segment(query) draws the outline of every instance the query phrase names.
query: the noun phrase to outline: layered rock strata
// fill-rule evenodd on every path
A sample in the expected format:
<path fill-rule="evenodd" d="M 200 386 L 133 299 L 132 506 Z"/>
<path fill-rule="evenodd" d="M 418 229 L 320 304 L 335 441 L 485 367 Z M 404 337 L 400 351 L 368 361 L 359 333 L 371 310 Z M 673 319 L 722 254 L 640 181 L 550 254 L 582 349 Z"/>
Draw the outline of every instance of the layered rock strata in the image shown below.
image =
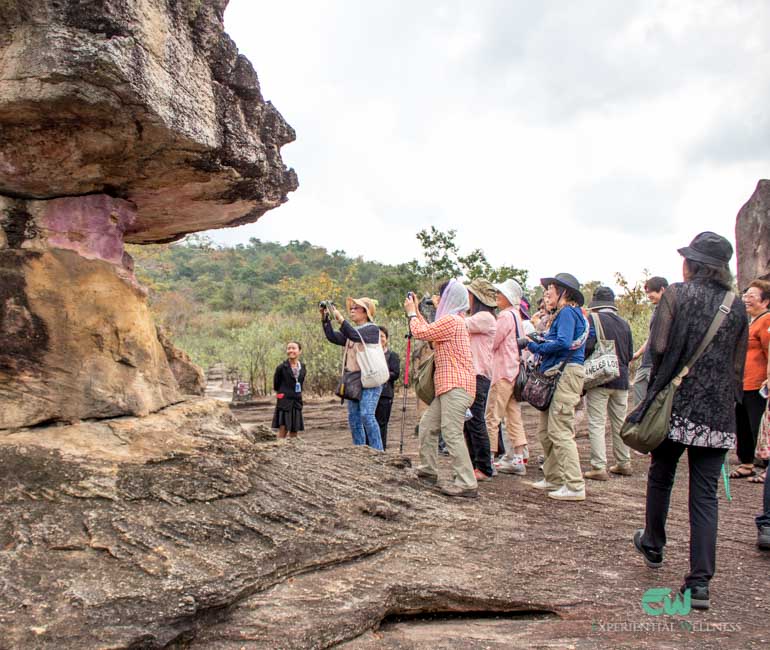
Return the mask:
<path fill-rule="evenodd" d="M 223 14 L 227 0 L 7 0 L 0 4 L 0 194 L 33 199 L 103 193 L 133 201 L 137 211 L 125 234 L 130 243 L 170 241 L 190 232 L 256 221 L 266 211 L 281 204 L 297 186 L 296 175 L 283 164 L 279 148 L 294 139 L 294 132 L 270 102 L 264 102 L 255 70 L 223 30 Z"/>
<path fill-rule="evenodd" d="M 492 567 L 478 538 L 464 535 L 479 517 L 479 503 L 448 507 L 446 499 L 412 479 L 400 460 L 365 448 L 319 446 L 314 442 L 258 443 L 236 424 L 225 405 L 212 400 L 192 400 L 144 418 L 123 418 L 58 427 L 56 436 L 40 437 L 34 430 L 0 434 L 0 452 L 9 471 L 0 474 L 0 575 L 9 578 L 0 583 L 0 646 L 18 648 L 151 648 L 174 647 L 231 648 L 322 648 L 374 628 L 388 613 L 477 609 L 496 611 L 554 610 L 569 606 L 569 596 L 546 579 L 563 571 L 556 563 L 530 561 L 529 567 L 540 574 L 544 586 L 523 597 L 524 576 Z M 524 510 L 500 518 L 500 504 L 489 503 L 483 512 L 495 512 L 499 526 L 488 532 L 488 544 L 513 545 L 523 538 Z"/>
<path fill-rule="evenodd" d="M 122 415 L 146 415 L 182 399 L 146 303 L 146 294 L 134 278 L 130 259 L 123 251 L 122 233 L 136 218 L 131 203 L 101 195 L 38 201 L 27 201 L 0 197 L 0 381 L 0 429 L 35 426 L 45 422 L 114 417 Z"/>
<path fill-rule="evenodd" d="M 297 186 L 296 175 L 282 163 L 280 147 L 294 139 L 294 132 L 270 103 L 263 99 L 255 71 L 223 30 L 224 0 L 8 0 L 0 3 L 0 429 L 34 426 L 49 422 L 148 414 L 181 400 L 181 393 L 201 394 L 203 377 L 186 356 L 158 337 L 123 244 L 171 241 L 191 232 L 251 222 L 283 202 Z"/>
<path fill-rule="evenodd" d="M 770 279 L 770 180 L 760 180 L 753 194 L 739 212 L 736 221 L 736 236 L 738 271 L 738 284 L 740 289 L 744 289 L 753 279 L 760 278 Z"/>

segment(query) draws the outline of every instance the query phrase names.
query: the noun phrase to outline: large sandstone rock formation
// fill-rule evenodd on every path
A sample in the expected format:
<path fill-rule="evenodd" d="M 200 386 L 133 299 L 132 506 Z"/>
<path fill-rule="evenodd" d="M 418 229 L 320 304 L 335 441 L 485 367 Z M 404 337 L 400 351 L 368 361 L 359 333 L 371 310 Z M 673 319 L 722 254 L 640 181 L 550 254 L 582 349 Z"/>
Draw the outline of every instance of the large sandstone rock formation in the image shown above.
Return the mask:
<path fill-rule="evenodd" d="M 180 392 L 201 393 L 203 376 L 186 358 L 159 340 L 123 244 L 171 241 L 191 232 L 249 222 L 285 201 L 287 193 L 297 188 L 296 175 L 281 161 L 280 148 L 295 136 L 272 105 L 263 100 L 255 72 L 222 29 L 226 0 L 0 0 L 0 429 L 38 425 L 45 422 L 147 414 L 181 400 Z"/>
<path fill-rule="evenodd" d="M 190 232 L 250 222 L 285 201 L 287 193 L 297 188 L 296 175 L 281 162 L 280 147 L 294 139 L 294 133 L 271 104 L 263 100 L 255 71 L 222 28 L 226 0 L 4 0 L 0 5 L 0 194 L 35 199 L 103 193 L 129 200 L 136 206 L 135 219 L 126 227 L 125 240 L 133 243 L 170 241 Z"/>
<path fill-rule="evenodd" d="M 745 288 L 752 279 L 759 278 L 770 278 L 770 180 L 760 180 L 753 194 L 738 213 L 736 223 L 736 235 L 738 270 L 738 284 L 741 289 Z"/>
<path fill-rule="evenodd" d="M 38 201 L 0 198 L 0 383 L 0 429 L 37 425 L 43 422 L 113 417 L 126 414 L 145 415 L 182 399 L 146 303 L 145 293 L 134 279 L 129 259 L 123 251 L 122 232 L 135 219 L 135 211 L 129 202 L 100 195 Z"/>

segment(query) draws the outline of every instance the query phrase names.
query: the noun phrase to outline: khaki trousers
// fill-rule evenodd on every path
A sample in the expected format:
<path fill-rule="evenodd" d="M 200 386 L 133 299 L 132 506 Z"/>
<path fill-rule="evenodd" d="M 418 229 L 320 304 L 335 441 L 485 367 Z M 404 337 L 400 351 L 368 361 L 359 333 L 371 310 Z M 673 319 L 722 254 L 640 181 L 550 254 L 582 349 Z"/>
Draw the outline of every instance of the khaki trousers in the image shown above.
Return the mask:
<path fill-rule="evenodd" d="M 418 470 L 438 476 L 438 433 L 442 433 L 446 446 L 451 458 L 455 485 L 467 489 L 476 489 L 477 483 L 463 432 L 466 411 L 474 400 L 464 389 L 455 388 L 435 398 L 421 418 L 419 425 L 419 461 Z"/>
<path fill-rule="evenodd" d="M 590 463 L 593 469 L 604 469 L 607 463 L 606 454 L 606 442 L 605 437 L 607 416 L 609 416 L 612 438 L 613 452 L 616 462 L 621 465 L 627 465 L 631 461 L 629 447 L 621 440 L 620 433 L 627 412 L 628 390 L 622 390 L 597 387 L 587 391 L 587 403 L 588 425 L 591 450 Z"/>
<path fill-rule="evenodd" d="M 513 448 L 528 444 L 523 424 L 520 405 L 515 399 L 513 395 L 514 384 L 507 380 L 503 379 L 491 386 L 488 397 L 486 420 L 487 429 L 490 441 L 490 450 L 493 454 L 498 452 L 498 428 L 501 421 L 505 417 L 505 434 L 508 442 L 507 451 L 509 456 L 513 456 Z"/>
<path fill-rule="evenodd" d="M 540 413 L 538 436 L 544 451 L 545 460 L 543 470 L 546 481 L 559 486 L 566 485 L 568 489 L 575 491 L 584 489 L 585 483 L 582 475 L 574 432 L 574 423 L 575 409 L 580 400 L 584 378 L 584 367 L 579 364 L 567 364 L 558 383 L 548 411 Z"/>

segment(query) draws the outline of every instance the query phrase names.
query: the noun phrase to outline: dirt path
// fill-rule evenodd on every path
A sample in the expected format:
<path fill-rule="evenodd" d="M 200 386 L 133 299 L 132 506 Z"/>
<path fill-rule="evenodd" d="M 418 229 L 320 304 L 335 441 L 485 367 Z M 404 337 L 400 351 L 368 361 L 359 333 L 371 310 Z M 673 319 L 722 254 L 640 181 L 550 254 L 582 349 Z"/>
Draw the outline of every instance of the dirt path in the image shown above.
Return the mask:
<path fill-rule="evenodd" d="M 723 648 L 765 647 L 770 639 L 770 602 L 768 598 L 770 556 L 755 547 L 756 531 L 752 520 L 761 503 L 761 486 L 742 481 L 731 481 L 732 501 L 728 502 L 720 485 L 720 513 L 717 575 L 712 583 L 712 608 L 707 612 L 692 612 L 686 616 L 650 616 L 641 609 L 643 592 L 654 587 L 678 588 L 688 565 L 687 462 L 680 465 L 672 500 L 665 565 L 656 572 L 645 567 L 631 545 L 632 532 L 643 524 L 647 458 L 633 457 L 634 475 L 603 482 L 589 482 L 585 504 L 553 503 L 527 484 L 542 477 L 533 461 L 542 450 L 534 437 L 537 412 L 525 406 L 524 417 L 533 463 L 526 478 L 502 476 L 480 485 L 481 500 L 471 503 L 446 502 L 446 508 L 461 508 L 474 523 L 463 530 L 461 544 L 468 548 L 468 562 L 483 564 L 485 570 L 479 574 L 479 588 L 503 574 L 515 575 L 518 583 L 529 584 L 540 599 L 549 592 L 560 605 L 551 607 L 547 601 L 532 605 L 531 611 L 514 615 L 501 614 L 499 603 L 488 613 L 481 604 L 475 613 L 449 617 L 439 614 L 383 621 L 379 627 L 343 644 L 348 648 L 500 648 L 504 647 L 581 648 L 607 647 L 642 648 L 718 647 Z M 306 432 L 302 438 L 324 450 L 350 444 L 346 413 L 337 400 L 317 399 L 305 404 Z M 273 403 L 265 399 L 261 403 L 232 411 L 248 427 L 271 422 Z M 397 395 L 389 435 L 389 456 L 397 456 L 401 419 L 401 400 Z M 416 458 L 415 415 L 410 401 L 406 419 L 405 456 Z M 584 469 L 588 468 L 588 437 L 579 437 L 578 446 Z M 586 435 L 585 422 L 579 423 L 578 435 Z M 449 469 L 444 458 L 442 472 L 448 475 Z M 334 584 L 333 574 L 325 579 Z"/>

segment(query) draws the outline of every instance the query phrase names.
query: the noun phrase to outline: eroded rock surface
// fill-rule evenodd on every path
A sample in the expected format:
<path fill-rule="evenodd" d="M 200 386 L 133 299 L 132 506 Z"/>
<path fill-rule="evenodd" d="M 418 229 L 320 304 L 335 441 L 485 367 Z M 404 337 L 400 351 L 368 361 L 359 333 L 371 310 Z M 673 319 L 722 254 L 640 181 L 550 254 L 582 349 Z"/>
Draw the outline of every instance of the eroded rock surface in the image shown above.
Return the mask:
<path fill-rule="evenodd" d="M 188 354 L 175 346 L 164 329 L 158 326 L 157 331 L 158 339 L 164 350 L 170 368 L 182 393 L 188 395 L 204 396 L 206 389 L 206 379 L 203 370 L 192 361 Z"/>
<path fill-rule="evenodd" d="M 736 235 L 738 270 L 738 284 L 740 289 L 744 289 L 754 278 L 770 278 L 770 180 L 760 180 L 753 194 L 738 213 L 736 223 Z"/>
<path fill-rule="evenodd" d="M 547 588 L 526 595 L 504 574 L 497 583 L 481 586 L 474 576 L 489 573 L 484 546 L 518 543 L 524 534 L 515 526 L 493 531 L 485 544 L 463 533 L 475 520 L 478 503 L 447 507 L 447 501 L 413 479 L 399 460 L 365 448 L 326 448 L 301 440 L 286 443 L 254 442 L 232 418 L 225 404 L 197 399 L 144 418 L 125 418 L 57 427 L 46 436 L 32 429 L 0 435 L 0 448 L 7 470 L 0 475 L 0 574 L 4 577 L 0 602 L 0 635 L 6 647 L 162 647 L 171 642 L 195 642 L 198 647 L 322 647 L 357 635 L 377 625 L 387 613 L 475 606 L 491 610 L 541 609 L 546 595 L 557 603 L 564 599 Z M 300 577 L 313 572 L 310 584 Z"/>
<path fill-rule="evenodd" d="M 136 216 L 130 203 L 102 195 L 38 201 L 25 201 L 0 197 L 0 388 L 0 428 L 27 427 L 50 421 L 72 421 L 128 415 L 145 415 L 182 399 L 157 334 L 155 325 L 146 303 L 145 291 L 135 281 L 130 258 L 124 253 L 122 234 Z"/>
<path fill-rule="evenodd" d="M 130 200 L 137 210 L 126 230 L 126 240 L 134 243 L 170 241 L 190 232 L 254 221 L 268 210 L 281 204 L 297 186 L 296 175 L 283 164 L 279 148 L 294 139 L 294 132 L 270 102 L 263 99 L 255 70 L 223 30 L 223 14 L 228 0 L 6 0 L 0 4 L 0 194 L 37 199 L 104 193 Z"/>

